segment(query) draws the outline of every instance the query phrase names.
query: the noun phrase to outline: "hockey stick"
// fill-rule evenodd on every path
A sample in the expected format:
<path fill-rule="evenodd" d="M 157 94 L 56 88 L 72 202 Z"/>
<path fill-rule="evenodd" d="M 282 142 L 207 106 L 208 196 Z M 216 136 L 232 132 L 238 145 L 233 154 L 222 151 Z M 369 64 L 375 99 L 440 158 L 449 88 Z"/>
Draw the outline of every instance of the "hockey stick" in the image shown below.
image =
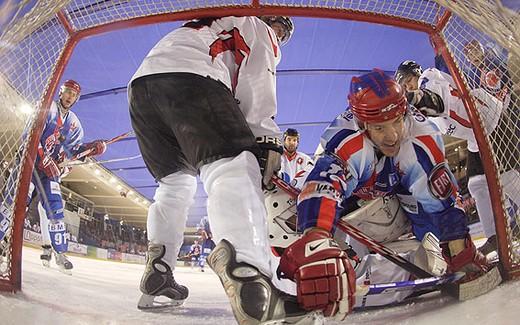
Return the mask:
<path fill-rule="evenodd" d="M 87 156 L 95 150 L 94 148 L 90 148 L 90 149 L 85 150 L 75 155 L 69 159 L 61 163 L 59 167 L 63 167 L 67 165 L 68 165 L 69 162 L 79 160 Z M 113 138 L 108 140 L 104 140 L 105 144 L 108 145 L 114 143 L 123 139 L 133 134 L 135 132 L 131 131 L 129 131 L 114 137 Z"/>
<path fill-rule="evenodd" d="M 115 162 L 131 160 L 143 157 L 140 155 L 135 155 L 135 156 L 119 158 L 109 159 L 110 160 L 105 160 L 97 161 L 99 160 L 89 161 L 67 161 L 69 162 L 63 166 L 69 166 L 88 165 L 101 164 Z"/>
<path fill-rule="evenodd" d="M 403 257 L 385 246 L 376 241 L 345 221 L 340 219 L 338 222 L 337 227 L 341 230 L 362 243 L 370 249 L 381 255 L 390 261 L 404 269 L 419 278 L 428 278 L 433 276 L 432 274 L 426 271 L 407 260 Z M 273 183 L 293 197 L 296 198 L 300 191 L 284 181 L 275 175 L 271 179 Z"/>
<path fill-rule="evenodd" d="M 456 282 L 466 275 L 462 272 L 453 273 L 436 277 L 431 277 L 420 279 L 403 281 L 384 283 L 380 284 L 362 285 L 357 285 L 355 296 L 361 296 L 372 295 L 409 290 L 417 291 L 422 290 L 429 289 L 433 290 L 440 286 Z"/>

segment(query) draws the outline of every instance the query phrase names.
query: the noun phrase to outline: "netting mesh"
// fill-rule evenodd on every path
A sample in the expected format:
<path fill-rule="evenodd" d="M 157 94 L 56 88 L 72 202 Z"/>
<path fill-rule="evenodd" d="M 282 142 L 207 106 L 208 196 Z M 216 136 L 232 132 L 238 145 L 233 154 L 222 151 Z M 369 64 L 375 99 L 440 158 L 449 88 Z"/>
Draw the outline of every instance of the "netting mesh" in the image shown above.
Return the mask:
<path fill-rule="evenodd" d="M 61 0 L 43 0 L 34 2 L 22 1 L 12 10 L 26 14 L 14 15 L 16 19 L 7 25 L 0 37 L 0 146 L 1 200 L 0 230 L 8 234 L 0 243 L 0 289 L 3 283 L 11 283 L 13 277 L 12 264 L 19 256 L 11 255 L 13 238 L 21 235 L 12 233 L 14 221 L 23 222 L 23 215 L 12 217 L 16 200 L 25 200 L 19 193 L 22 165 L 31 163 L 24 160 L 29 137 L 35 131 L 34 124 L 43 104 L 52 94 L 48 91 L 53 80 L 58 79 L 62 70 L 56 66 L 66 51 L 71 38 L 68 29 L 79 39 L 85 30 L 126 20 L 130 26 L 136 18 L 169 15 L 175 20 L 174 14 L 207 9 L 229 12 L 240 9 L 242 14 L 259 15 L 262 8 L 264 13 L 273 8 L 291 14 L 291 10 L 298 10 L 298 14 L 312 16 L 320 9 L 320 15 L 333 18 L 372 17 L 368 21 L 390 23 L 398 26 L 406 21 L 408 29 L 411 23 L 431 28 L 432 34 L 447 8 L 454 13 L 445 26 L 441 26 L 440 35 L 444 40 L 469 91 L 481 88 L 494 92 L 501 104 L 480 111 L 477 123 L 483 129 L 492 154 L 492 162 L 501 173 L 494 176 L 501 189 L 502 202 L 492 202 L 502 205 L 507 214 L 503 219 L 506 226 L 506 238 L 500 239 L 507 244 L 509 259 L 501 261 L 511 269 L 520 269 L 520 262 L 513 246 L 520 233 L 519 206 L 514 204 L 515 194 L 520 195 L 520 181 L 516 178 L 520 162 L 519 146 L 520 132 L 519 120 L 520 94 L 520 22 L 519 15 L 501 6 L 499 1 L 489 0 L 434 1 L 416 0 L 263 0 L 257 2 L 242 0 L 88 0 L 67 1 Z M 486 69 L 469 62 L 467 44 L 472 41 L 478 41 L 486 58 Z M 485 120 L 497 115 L 500 122 L 493 131 L 485 128 Z M 497 74 L 507 74 L 506 80 L 493 75 L 493 70 Z M 58 19 L 57 14 L 61 9 L 65 21 Z M 6 14 L 0 11 L 0 24 Z M 210 15 L 211 11 L 205 10 L 204 15 Z M 32 8 L 23 8 L 30 3 Z"/>

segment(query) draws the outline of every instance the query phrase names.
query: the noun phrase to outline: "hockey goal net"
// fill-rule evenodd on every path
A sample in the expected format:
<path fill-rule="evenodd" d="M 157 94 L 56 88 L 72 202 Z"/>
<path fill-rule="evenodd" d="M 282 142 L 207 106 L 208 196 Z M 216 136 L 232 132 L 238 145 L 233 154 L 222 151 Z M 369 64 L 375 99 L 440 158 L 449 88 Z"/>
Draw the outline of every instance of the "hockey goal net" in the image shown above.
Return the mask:
<path fill-rule="evenodd" d="M 6 234 L 0 245 L 0 290 L 15 291 L 21 289 L 21 253 L 25 206 L 37 144 L 46 113 L 68 60 L 75 46 L 82 38 L 123 28 L 174 20 L 182 20 L 206 16 L 275 14 L 355 20 L 396 26 L 421 31 L 429 35 L 433 44 L 432 52 L 442 55 L 461 92 L 475 130 L 484 164 L 493 204 L 499 244 L 500 263 L 509 278 L 519 274 L 520 260 L 516 243 L 520 238 L 520 208 L 511 201 L 510 193 L 520 193 L 520 182 L 504 174 L 518 173 L 520 162 L 518 151 L 520 135 L 520 20 L 518 14 L 500 5 L 500 1 L 490 0 L 429 1 L 425 0 L 318 0 L 196 0 L 78 0 L 72 1 L 56 0 L 24 1 L 16 2 L 7 0 L 0 7 L 0 24 L 2 31 L 0 38 L 0 137 L 1 210 L 0 230 Z M 482 126 L 480 115 L 471 94 L 471 90 L 484 87 L 483 82 L 487 82 L 486 87 L 500 89 L 501 107 L 489 107 L 482 113 L 499 115 L 501 122 L 494 132 L 487 133 Z M 468 43 L 481 45 L 484 51 L 493 51 L 495 58 L 487 61 L 485 71 L 475 69 L 467 59 Z M 508 80 L 497 78 L 492 71 L 509 73 Z"/>

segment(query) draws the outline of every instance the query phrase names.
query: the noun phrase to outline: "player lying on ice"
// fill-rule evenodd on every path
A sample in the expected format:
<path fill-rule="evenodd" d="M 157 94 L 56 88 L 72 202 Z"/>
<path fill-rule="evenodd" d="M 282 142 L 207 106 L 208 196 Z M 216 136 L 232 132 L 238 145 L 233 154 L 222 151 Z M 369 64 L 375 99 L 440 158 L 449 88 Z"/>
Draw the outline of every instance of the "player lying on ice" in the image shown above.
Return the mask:
<path fill-rule="evenodd" d="M 443 140 L 437 127 L 407 103 L 404 91 L 395 81 L 378 69 L 353 79 L 349 95 L 349 108 L 336 119 L 323 134 L 325 151 L 308 175 L 298 199 L 298 230 L 304 232 L 302 236 L 285 249 L 280 261 L 279 271 L 282 277 L 296 281 L 298 302 L 306 309 L 323 310 L 326 316 L 336 315 L 341 319 L 354 307 L 355 275 L 347 255 L 332 237 L 346 200 L 354 194 L 361 198 L 372 199 L 396 193 L 411 223 L 413 235 L 421 241 L 429 231 L 439 238 L 442 254 L 447 264 L 448 272 L 466 272 L 465 281 L 471 280 L 488 271 L 490 267 L 484 256 L 477 251 L 469 235 L 464 211 L 455 206 L 457 187 L 454 178 L 445 161 Z"/>

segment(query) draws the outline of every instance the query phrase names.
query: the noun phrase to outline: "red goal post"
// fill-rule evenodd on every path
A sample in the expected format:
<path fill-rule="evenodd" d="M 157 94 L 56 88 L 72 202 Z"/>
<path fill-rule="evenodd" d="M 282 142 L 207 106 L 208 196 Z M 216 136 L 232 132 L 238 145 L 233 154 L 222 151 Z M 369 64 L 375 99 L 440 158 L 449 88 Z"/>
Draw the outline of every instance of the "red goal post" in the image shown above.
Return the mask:
<path fill-rule="evenodd" d="M 520 182 L 506 183 L 501 174 L 518 171 L 520 156 L 515 156 L 520 138 L 520 21 L 518 13 L 513 12 L 491 0 L 454 1 L 442 0 L 344 0 L 280 0 L 274 1 L 218 0 L 184 1 L 178 0 L 78 0 L 72 1 L 54 0 L 31 1 L 32 8 L 25 8 L 26 2 L 10 7 L 0 7 L 0 22 L 7 21 L 0 38 L 0 158 L 1 189 L 0 196 L 1 208 L 6 217 L 0 227 L 7 235 L 0 245 L 0 291 L 16 291 L 21 289 L 21 259 L 25 205 L 38 141 L 49 106 L 63 72 L 76 45 L 83 38 L 120 29 L 162 22 L 212 16 L 273 14 L 354 20 L 400 27 L 427 33 L 432 41 L 433 51 L 442 55 L 461 92 L 475 131 L 489 185 L 498 236 L 500 263 L 507 278 L 520 275 L 520 258 L 515 242 L 520 240 L 520 207 L 512 205 L 505 193 L 520 192 Z M 512 82 L 506 87 L 509 92 L 508 104 L 501 107 L 490 107 L 484 112 L 478 110 L 470 91 L 480 87 L 468 74 L 471 67 L 464 55 L 464 46 L 473 39 L 497 53 L 496 69 L 504 67 L 508 69 Z M 495 132 L 486 132 L 479 114 L 498 114 L 503 122 Z"/>

